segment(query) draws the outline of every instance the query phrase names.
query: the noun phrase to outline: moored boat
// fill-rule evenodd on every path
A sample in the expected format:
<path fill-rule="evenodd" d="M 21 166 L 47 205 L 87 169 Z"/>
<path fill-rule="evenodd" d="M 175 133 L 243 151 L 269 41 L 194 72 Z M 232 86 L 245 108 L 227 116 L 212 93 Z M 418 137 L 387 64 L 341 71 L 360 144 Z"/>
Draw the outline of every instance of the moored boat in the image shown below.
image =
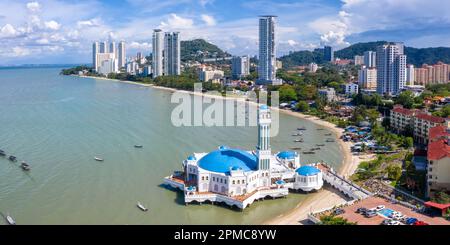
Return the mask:
<path fill-rule="evenodd" d="M 307 129 L 303 126 L 304 127 L 300 127 L 296 129 L 298 130 L 301 130 L 302 131 Z"/>
<path fill-rule="evenodd" d="M 2 150 L 0 150 L 0 156 L 6 156 L 6 153 Z"/>
<path fill-rule="evenodd" d="M 326 142 L 335 142 L 335 140 L 333 139 L 327 139 Z"/>
<path fill-rule="evenodd" d="M 325 144 L 316 144 L 316 146 L 321 147 L 325 146 Z"/>
<path fill-rule="evenodd" d="M 95 160 L 101 162 L 105 160 L 103 159 L 98 157 L 94 157 Z"/>
<path fill-rule="evenodd" d="M 21 164 L 21 168 L 25 171 L 30 171 L 31 169 L 30 165 L 25 162 L 22 162 Z"/>
<path fill-rule="evenodd" d="M 148 210 L 144 205 L 139 202 L 138 201 L 137 206 L 138 208 L 145 212 L 149 211 Z"/>
<path fill-rule="evenodd" d="M 17 160 L 17 158 L 16 157 L 11 155 L 11 157 L 10 155 L 8 159 L 11 161 L 16 162 Z"/>
<path fill-rule="evenodd" d="M 315 152 L 313 151 L 305 151 L 307 152 L 303 152 L 303 154 L 315 154 Z"/>
<path fill-rule="evenodd" d="M 135 148 L 143 148 L 143 146 L 141 145 L 134 145 Z"/>
<path fill-rule="evenodd" d="M 16 225 L 16 223 L 14 219 L 9 215 L 8 216 L 7 214 L 6 219 L 8 223 L 8 224 L 12 225 Z"/>

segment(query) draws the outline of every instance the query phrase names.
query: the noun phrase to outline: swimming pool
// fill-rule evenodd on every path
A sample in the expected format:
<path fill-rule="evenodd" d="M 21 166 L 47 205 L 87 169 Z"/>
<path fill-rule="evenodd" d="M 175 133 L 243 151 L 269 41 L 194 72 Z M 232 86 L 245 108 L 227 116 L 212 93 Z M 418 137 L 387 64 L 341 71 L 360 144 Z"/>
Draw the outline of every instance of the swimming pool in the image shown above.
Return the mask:
<path fill-rule="evenodd" d="M 390 209 L 383 209 L 379 211 L 378 210 L 378 214 L 387 218 L 388 218 L 392 215 L 394 211 Z"/>

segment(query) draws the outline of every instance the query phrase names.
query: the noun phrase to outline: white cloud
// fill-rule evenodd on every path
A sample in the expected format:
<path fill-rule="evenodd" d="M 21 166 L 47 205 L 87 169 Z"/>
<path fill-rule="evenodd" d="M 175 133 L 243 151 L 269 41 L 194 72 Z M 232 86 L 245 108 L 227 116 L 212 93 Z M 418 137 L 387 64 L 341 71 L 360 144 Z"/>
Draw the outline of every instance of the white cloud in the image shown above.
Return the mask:
<path fill-rule="evenodd" d="M 41 6 L 40 5 L 39 3 L 35 1 L 36 2 L 30 2 L 26 4 L 27 9 L 31 11 L 31 12 L 35 12 L 39 11 Z"/>
<path fill-rule="evenodd" d="M 211 4 L 215 1 L 213 0 L 199 0 L 199 4 L 203 7 L 204 7 L 208 4 Z"/>
<path fill-rule="evenodd" d="M 172 29 L 188 29 L 193 27 L 194 23 L 194 22 L 192 19 L 186 18 L 181 17 L 176 14 L 172 13 L 167 19 L 166 21 L 161 22 L 160 26 L 161 28 Z"/>
<path fill-rule="evenodd" d="M 214 26 L 216 25 L 216 21 L 214 17 L 210 15 L 202 14 L 201 17 L 203 21 L 204 21 L 207 26 Z"/>
<path fill-rule="evenodd" d="M 39 38 L 36 42 L 37 44 L 46 45 L 44 44 L 49 44 L 50 43 L 48 39 L 44 38 L 40 39 Z"/>
<path fill-rule="evenodd" d="M 45 27 L 46 28 L 50 30 L 56 30 L 60 29 L 61 26 L 62 25 L 57 22 L 53 20 L 52 20 L 44 23 Z"/>
<path fill-rule="evenodd" d="M 138 50 L 151 50 L 151 44 L 147 42 L 140 42 L 142 43 L 134 41 L 132 42 L 127 45 L 129 47 L 127 48 Z"/>
<path fill-rule="evenodd" d="M 78 28 L 93 27 L 97 27 L 101 25 L 101 21 L 100 18 L 91 18 L 93 19 L 78 21 L 77 24 Z"/>
<path fill-rule="evenodd" d="M 17 46 L 12 49 L 13 53 L 9 55 L 13 56 L 11 57 L 16 57 L 27 56 L 31 54 L 31 51 L 29 49 L 22 47 Z"/>
<path fill-rule="evenodd" d="M 7 24 L 1 28 L 0 31 L 0 38 L 9 38 L 14 37 L 18 35 L 18 31 L 11 25 L 9 24 Z"/>

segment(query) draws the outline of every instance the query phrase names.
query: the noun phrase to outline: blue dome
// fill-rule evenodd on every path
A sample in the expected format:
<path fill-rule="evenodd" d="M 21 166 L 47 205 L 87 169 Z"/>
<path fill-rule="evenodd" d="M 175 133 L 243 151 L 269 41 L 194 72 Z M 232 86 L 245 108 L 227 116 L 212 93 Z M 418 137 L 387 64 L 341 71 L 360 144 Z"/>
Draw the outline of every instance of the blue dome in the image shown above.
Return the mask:
<path fill-rule="evenodd" d="M 236 149 L 220 149 L 215 151 L 211 152 L 203 157 L 198 161 L 198 166 L 204 169 L 212 172 L 223 173 L 228 173 L 231 169 L 236 170 L 240 169 L 244 171 L 244 172 L 256 170 L 257 166 L 257 160 L 256 156 L 245 151 L 240 150 Z"/>
<path fill-rule="evenodd" d="M 188 157 L 187 160 L 191 161 L 196 160 L 198 159 L 194 158 L 196 157 L 192 155 Z"/>
<path fill-rule="evenodd" d="M 282 185 L 286 184 L 286 182 L 282 180 L 277 180 L 275 183 L 278 185 Z"/>
<path fill-rule="evenodd" d="M 284 151 L 277 154 L 277 156 L 278 158 L 283 159 L 294 159 L 297 155 L 297 153 L 292 151 Z"/>
<path fill-rule="evenodd" d="M 320 170 L 314 167 L 310 166 L 303 166 L 299 168 L 296 171 L 299 175 L 304 176 L 311 176 L 316 175 L 321 172 L 320 171 Z"/>
<path fill-rule="evenodd" d="M 268 110 L 268 106 L 266 105 L 261 105 L 260 108 L 262 110 Z"/>

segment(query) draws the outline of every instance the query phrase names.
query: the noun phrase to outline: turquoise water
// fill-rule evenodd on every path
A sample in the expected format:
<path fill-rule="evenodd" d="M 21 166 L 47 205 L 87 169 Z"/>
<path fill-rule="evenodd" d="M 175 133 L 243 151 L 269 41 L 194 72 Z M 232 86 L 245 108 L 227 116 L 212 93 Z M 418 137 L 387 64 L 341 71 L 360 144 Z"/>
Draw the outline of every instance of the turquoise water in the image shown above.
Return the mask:
<path fill-rule="evenodd" d="M 271 200 L 260 202 L 241 212 L 218 206 L 206 205 L 196 205 L 184 206 L 182 194 L 161 188 L 162 178 L 181 168 L 181 161 L 193 152 L 204 152 L 214 150 L 221 144 L 244 149 L 253 149 L 257 141 L 256 127 L 174 127 L 170 122 L 171 111 L 176 105 L 170 103 L 170 92 L 134 85 L 101 80 L 62 76 L 58 75 L 60 68 L 35 68 L 31 69 L 0 69 L 0 149 L 17 156 L 19 161 L 25 160 L 33 167 L 30 173 L 24 173 L 17 164 L 0 157 L 0 212 L 11 214 L 19 224 L 257 224 L 293 208 L 307 196 L 300 194 L 291 194 L 287 199 Z M 317 125 L 285 115 L 280 115 L 281 133 L 271 141 L 274 152 L 298 145 L 306 150 L 325 141 L 327 131 L 316 131 Z M 321 150 L 319 154 L 302 156 L 302 162 L 326 161 L 337 167 L 343 161 L 337 143 L 328 143 L 326 149 Z M 293 143 L 291 135 L 302 124 L 308 129 L 303 137 L 306 143 Z M 140 212 L 135 206 L 137 201 L 144 203 L 150 210 L 146 213 Z M 93 156 L 100 156 L 106 160 L 102 163 L 94 161 Z M 143 149 L 133 148 L 137 144 L 144 145 Z"/>

